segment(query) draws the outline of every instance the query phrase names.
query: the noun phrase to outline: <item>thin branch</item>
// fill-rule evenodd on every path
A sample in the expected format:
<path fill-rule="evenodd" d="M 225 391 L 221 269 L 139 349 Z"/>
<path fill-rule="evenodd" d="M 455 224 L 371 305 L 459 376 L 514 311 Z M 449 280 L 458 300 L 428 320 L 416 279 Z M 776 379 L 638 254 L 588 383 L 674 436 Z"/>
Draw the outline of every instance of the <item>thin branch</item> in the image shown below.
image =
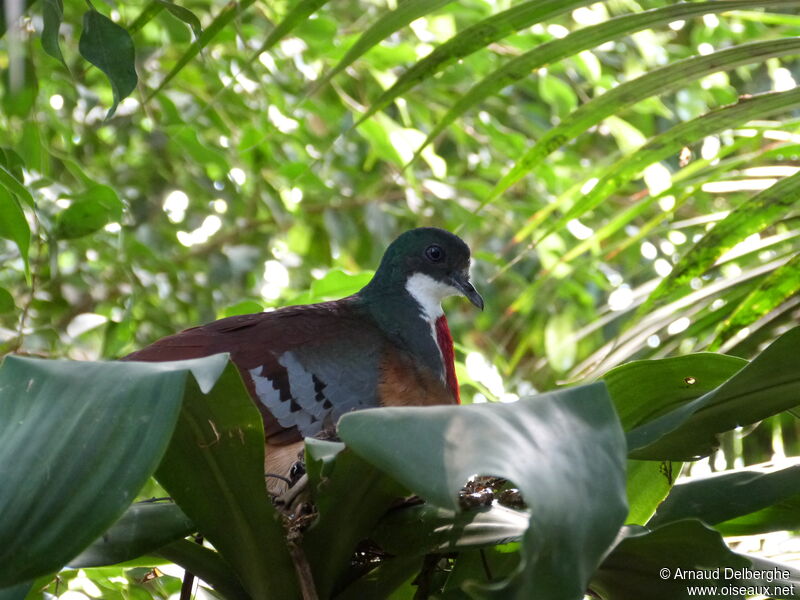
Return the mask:
<path fill-rule="evenodd" d="M 487 577 L 487 579 L 490 583 L 493 579 L 492 573 L 491 571 L 485 551 L 482 547 L 479 551 L 483 568 Z"/>
<path fill-rule="evenodd" d="M 299 543 L 299 536 L 296 538 L 290 534 L 288 541 L 289 552 L 295 567 L 299 582 L 302 600 L 319 600 L 310 566 L 306 557 Z"/>
<path fill-rule="evenodd" d="M 192 572 L 185 570 L 182 584 L 180 592 L 179 600 L 191 600 L 192 592 L 195 582 L 195 576 Z M 203 545 L 203 538 L 200 534 L 194 537 L 195 544 Z"/>

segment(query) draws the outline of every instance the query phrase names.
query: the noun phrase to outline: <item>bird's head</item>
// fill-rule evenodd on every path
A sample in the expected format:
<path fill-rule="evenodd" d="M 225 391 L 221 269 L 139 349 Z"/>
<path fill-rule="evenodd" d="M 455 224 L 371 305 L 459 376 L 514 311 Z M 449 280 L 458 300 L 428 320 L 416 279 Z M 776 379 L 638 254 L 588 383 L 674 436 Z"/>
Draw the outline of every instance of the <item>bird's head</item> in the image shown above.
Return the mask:
<path fill-rule="evenodd" d="M 373 279 L 367 287 L 376 292 L 391 293 L 406 290 L 431 318 L 441 312 L 440 303 L 443 298 L 454 295 L 463 295 L 479 308 L 483 310 L 483 299 L 471 283 L 469 278 L 470 250 L 464 241 L 454 234 L 439 228 L 426 227 L 409 230 L 399 236 L 387 249 Z"/>

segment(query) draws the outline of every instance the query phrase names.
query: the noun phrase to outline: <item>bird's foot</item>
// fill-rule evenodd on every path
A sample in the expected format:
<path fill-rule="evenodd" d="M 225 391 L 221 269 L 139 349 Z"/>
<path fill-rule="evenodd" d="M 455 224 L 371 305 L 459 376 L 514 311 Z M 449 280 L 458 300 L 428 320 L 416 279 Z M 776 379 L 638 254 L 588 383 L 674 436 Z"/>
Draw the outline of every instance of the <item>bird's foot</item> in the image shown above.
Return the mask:
<path fill-rule="evenodd" d="M 308 511 L 304 504 L 310 507 L 309 496 L 309 488 L 307 475 L 303 474 L 285 491 L 279 495 L 273 498 L 273 504 L 283 512 L 290 515 L 301 514 Z"/>

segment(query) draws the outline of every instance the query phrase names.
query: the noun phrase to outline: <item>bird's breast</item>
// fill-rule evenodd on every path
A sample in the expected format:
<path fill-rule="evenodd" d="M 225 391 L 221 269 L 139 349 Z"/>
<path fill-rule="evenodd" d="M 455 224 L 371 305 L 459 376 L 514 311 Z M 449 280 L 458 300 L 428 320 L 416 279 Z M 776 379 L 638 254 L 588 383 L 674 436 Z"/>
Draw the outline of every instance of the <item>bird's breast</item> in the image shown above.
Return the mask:
<path fill-rule="evenodd" d="M 388 352 L 382 358 L 378 388 L 378 396 L 381 406 L 421 406 L 430 405 L 453 404 L 456 400 L 449 386 L 431 369 L 421 365 L 408 353 Z"/>
<path fill-rule="evenodd" d="M 379 394 L 380 404 L 386 406 L 409 406 L 451 404 L 461 403 L 454 363 L 454 346 L 445 315 L 441 315 L 434 321 L 428 323 L 430 336 L 425 343 L 435 345 L 435 349 L 431 348 L 432 352 L 421 354 L 401 351 L 390 345 L 382 357 L 379 382 Z M 436 360 L 437 364 L 431 364 L 430 360 Z M 427 361 L 421 357 L 427 357 Z"/>

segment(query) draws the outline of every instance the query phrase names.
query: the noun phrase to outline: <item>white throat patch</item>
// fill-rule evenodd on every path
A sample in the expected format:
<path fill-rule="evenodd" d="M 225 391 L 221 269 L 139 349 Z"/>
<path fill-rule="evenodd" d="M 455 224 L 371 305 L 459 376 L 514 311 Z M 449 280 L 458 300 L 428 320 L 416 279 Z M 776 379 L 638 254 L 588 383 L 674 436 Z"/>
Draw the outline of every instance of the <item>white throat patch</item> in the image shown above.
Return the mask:
<path fill-rule="evenodd" d="M 457 289 L 449 285 L 436 280 L 429 276 L 421 273 L 415 273 L 407 279 L 405 287 L 408 292 L 417 302 L 420 306 L 424 317 L 434 323 L 443 313 L 441 302 L 445 297 L 456 295 L 460 293 Z"/>

